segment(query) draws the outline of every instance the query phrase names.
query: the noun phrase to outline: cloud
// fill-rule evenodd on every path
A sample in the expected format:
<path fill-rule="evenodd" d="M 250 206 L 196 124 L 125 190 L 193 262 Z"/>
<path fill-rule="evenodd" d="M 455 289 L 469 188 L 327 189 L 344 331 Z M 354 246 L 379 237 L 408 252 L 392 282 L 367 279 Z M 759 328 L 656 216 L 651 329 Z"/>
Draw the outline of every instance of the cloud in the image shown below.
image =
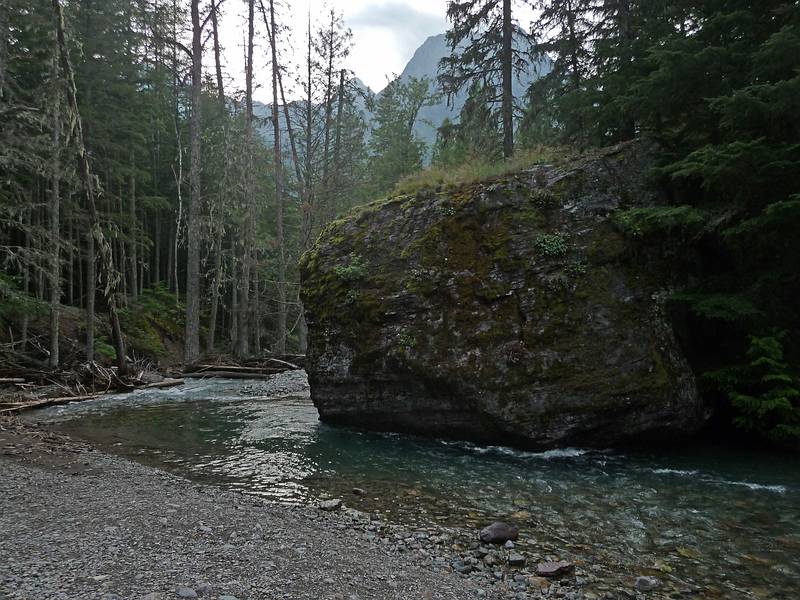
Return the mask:
<path fill-rule="evenodd" d="M 411 3 L 390 1 L 379 4 L 370 4 L 346 18 L 347 24 L 354 29 L 381 29 L 383 35 L 392 35 L 400 53 L 409 57 L 425 38 L 432 35 L 444 32 L 447 26 L 443 10 L 440 15 L 410 7 Z M 434 1 L 437 8 L 439 3 Z"/>

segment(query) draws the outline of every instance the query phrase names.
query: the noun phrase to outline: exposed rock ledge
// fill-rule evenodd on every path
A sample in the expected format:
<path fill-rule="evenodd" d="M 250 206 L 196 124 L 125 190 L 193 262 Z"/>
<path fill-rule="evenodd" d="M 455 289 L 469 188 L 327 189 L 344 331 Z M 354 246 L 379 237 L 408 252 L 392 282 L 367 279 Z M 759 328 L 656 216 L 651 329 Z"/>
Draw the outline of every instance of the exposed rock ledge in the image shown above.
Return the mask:
<path fill-rule="evenodd" d="M 378 201 L 328 226 L 302 261 L 303 298 L 309 329 L 308 370 L 312 398 L 324 421 L 379 430 L 403 431 L 540 448 L 567 445 L 603 446 L 632 439 L 690 433 L 700 427 L 705 417 L 694 379 L 663 313 L 664 281 L 657 269 L 634 260 L 613 220 L 617 209 L 658 203 L 658 195 L 647 183 L 647 154 L 640 145 L 622 145 L 559 165 L 543 165 L 494 181 Z"/>

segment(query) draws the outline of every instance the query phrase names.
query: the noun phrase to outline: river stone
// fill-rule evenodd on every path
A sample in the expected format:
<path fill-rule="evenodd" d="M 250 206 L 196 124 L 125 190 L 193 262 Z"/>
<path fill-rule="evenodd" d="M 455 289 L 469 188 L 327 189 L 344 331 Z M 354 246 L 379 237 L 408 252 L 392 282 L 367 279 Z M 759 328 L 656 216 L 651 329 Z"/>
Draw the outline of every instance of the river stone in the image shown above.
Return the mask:
<path fill-rule="evenodd" d="M 656 589 L 660 586 L 660 582 L 657 578 L 650 576 L 640 576 L 636 578 L 634 584 L 634 588 L 638 591 L 642 592 L 646 592 L 651 591 Z"/>
<path fill-rule="evenodd" d="M 318 505 L 321 510 L 328 511 L 334 511 L 338 509 L 342 506 L 342 499 L 332 499 L 328 500 L 320 501 Z"/>
<path fill-rule="evenodd" d="M 619 225 L 619 211 L 664 203 L 649 178 L 652 152 L 643 143 L 628 143 L 555 164 L 543 164 L 492 180 L 397 196 L 369 204 L 328 225 L 301 261 L 302 299 L 309 332 L 306 366 L 313 400 L 323 422 L 380 430 L 407 432 L 542 449 L 570 445 L 603 447 L 636 438 L 651 441 L 697 431 L 708 416 L 699 398 L 695 381 L 668 320 L 666 302 L 680 275 L 663 258 L 635 251 Z"/>
<path fill-rule="evenodd" d="M 176 595 L 181 598 L 190 598 L 188 599 L 198 598 L 198 595 L 194 589 L 186 587 L 179 587 L 176 591 Z"/>
<path fill-rule="evenodd" d="M 453 569 L 457 572 L 461 574 L 467 574 L 471 572 L 473 568 L 470 564 L 460 561 L 456 561 L 452 563 Z"/>
<path fill-rule="evenodd" d="M 515 566 L 520 567 L 525 565 L 526 560 L 521 554 L 515 553 L 511 553 L 508 557 L 508 562 L 510 566 Z"/>
<path fill-rule="evenodd" d="M 503 544 L 510 540 L 517 540 L 519 531 L 515 526 L 502 522 L 495 522 L 481 529 L 479 534 L 479 538 L 483 543 Z"/>
<path fill-rule="evenodd" d="M 542 562 L 537 564 L 536 570 L 536 574 L 543 577 L 555 577 L 566 574 L 574 569 L 574 564 L 564 561 L 556 561 L 554 562 Z"/>

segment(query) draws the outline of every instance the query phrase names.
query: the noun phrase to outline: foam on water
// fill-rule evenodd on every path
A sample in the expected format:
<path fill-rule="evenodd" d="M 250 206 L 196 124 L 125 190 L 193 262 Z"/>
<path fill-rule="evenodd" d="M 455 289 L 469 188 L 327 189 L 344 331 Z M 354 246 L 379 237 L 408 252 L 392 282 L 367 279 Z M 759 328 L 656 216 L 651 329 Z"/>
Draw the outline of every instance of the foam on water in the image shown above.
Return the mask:
<path fill-rule="evenodd" d="M 478 445 L 470 442 L 441 440 L 442 445 L 455 447 L 481 455 L 493 454 L 518 458 L 528 458 L 544 460 L 575 458 L 582 456 L 590 452 L 590 450 L 574 448 L 560 448 L 539 452 L 535 452 L 520 450 L 505 446 L 491 445 Z"/>
<path fill-rule="evenodd" d="M 755 491 L 765 491 L 775 493 L 783 494 L 787 492 L 787 487 L 783 485 L 778 485 L 762 484 L 745 481 L 728 480 L 702 473 L 698 470 L 692 469 L 650 468 L 646 468 L 642 470 L 658 475 L 671 475 L 690 478 L 709 484 L 716 485 L 723 485 L 743 487 Z"/>

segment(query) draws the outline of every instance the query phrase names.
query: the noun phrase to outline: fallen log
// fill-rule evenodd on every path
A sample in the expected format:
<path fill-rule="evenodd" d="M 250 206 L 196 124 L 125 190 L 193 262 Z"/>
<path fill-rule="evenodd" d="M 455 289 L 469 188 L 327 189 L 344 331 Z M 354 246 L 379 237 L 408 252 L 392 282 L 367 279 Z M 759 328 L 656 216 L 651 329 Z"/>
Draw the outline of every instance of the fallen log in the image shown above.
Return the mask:
<path fill-rule="evenodd" d="M 293 363 L 283 360 L 275 358 L 268 358 L 265 360 L 275 363 L 277 363 L 284 366 L 288 369 L 293 370 L 297 370 L 301 369 L 301 367 Z"/>
<path fill-rule="evenodd" d="M 187 366 L 184 370 L 185 374 L 192 373 L 227 372 L 262 374 L 273 374 L 291 370 L 287 367 L 252 367 L 233 365 L 193 365 Z"/>
<path fill-rule="evenodd" d="M 210 378 L 248 379 L 269 379 L 276 373 L 283 372 L 289 369 L 283 369 L 270 373 L 247 372 L 233 371 L 201 371 L 188 373 L 184 373 L 185 378 L 201 379 Z"/>
<path fill-rule="evenodd" d="M 26 379 L 25 378 L 15 377 L 0 377 L 0 384 L 8 384 L 25 383 Z"/>
<path fill-rule="evenodd" d="M 7 414 L 13 414 L 37 408 L 43 408 L 68 404 L 74 402 L 80 402 L 95 399 L 106 396 L 144 389 L 171 387 L 184 383 L 184 379 L 166 379 L 162 381 L 144 385 L 123 391 L 113 390 L 78 396 L 69 396 L 53 398 L 45 398 L 37 401 L 21 404 L 7 408 L 0 409 L 0 415 Z"/>

